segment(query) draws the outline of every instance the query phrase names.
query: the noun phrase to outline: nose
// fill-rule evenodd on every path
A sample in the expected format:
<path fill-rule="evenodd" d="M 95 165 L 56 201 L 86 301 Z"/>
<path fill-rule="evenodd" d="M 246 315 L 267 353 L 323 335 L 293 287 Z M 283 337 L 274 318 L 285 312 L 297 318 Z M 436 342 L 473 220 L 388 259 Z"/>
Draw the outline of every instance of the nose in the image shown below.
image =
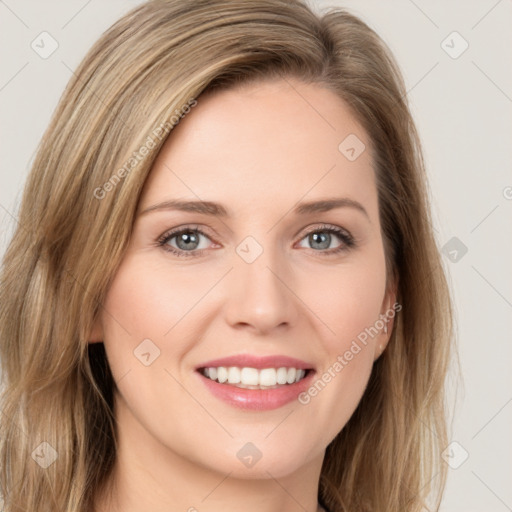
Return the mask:
<path fill-rule="evenodd" d="M 269 252 L 264 251 L 257 260 L 250 263 L 240 260 L 236 261 L 234 270 L 230 273 L 230 278 L 227 292 L 228 296 L 225 306 L 225 313 L 227 321 L 233 328 L 250 330 L 257 334 L 267 334 L 278 328 L 283 329 L 289 328 L 296 324 L 298 316 L 298 299 L 294 293 L 290 273 L 283 270 L 284 265 L 278 265 L 275 258 L 271 258 Z"/>

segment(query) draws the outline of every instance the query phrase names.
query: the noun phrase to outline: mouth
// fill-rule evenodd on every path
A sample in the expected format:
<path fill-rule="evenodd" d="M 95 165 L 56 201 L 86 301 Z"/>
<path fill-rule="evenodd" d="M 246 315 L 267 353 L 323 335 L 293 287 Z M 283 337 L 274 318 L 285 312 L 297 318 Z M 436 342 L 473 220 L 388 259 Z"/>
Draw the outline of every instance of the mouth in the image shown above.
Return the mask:
<path fill-rule="evenodd" d="M 314 372 L 313 368 L 279 367 L 262 368 L 229 366 L 200 367 L 196 371 L 206 378 L 217 383 L 244 389 L 260 390 L 277 389 L 275 388 L 287 387 L 300 382 Z"/>
<path fill-rule="evenodd" d="M 243 353 L 204 362 L 195 367 L 195 372 L 206 389 L 217 398 L 235 408 L 251 411 L 268 411 L 279 408 L 296 400 L 298 396 L 310 386 L 316 372 L 314 365 L 310 362 L 285 355 L 259 355 Z"/>
<path fill-rule="evenodd" d="M 200 366 L 195 372 L 207 390 L 218 399 L 232 407 L 248 411 L 268 411 L 282 407 L 297 400 L 301 393 L 305 392 L 312 383 L 316 371 L 312 368 L 298 368 L 294 366 L 285 366 L 256 368 L 247 366 Z"/>

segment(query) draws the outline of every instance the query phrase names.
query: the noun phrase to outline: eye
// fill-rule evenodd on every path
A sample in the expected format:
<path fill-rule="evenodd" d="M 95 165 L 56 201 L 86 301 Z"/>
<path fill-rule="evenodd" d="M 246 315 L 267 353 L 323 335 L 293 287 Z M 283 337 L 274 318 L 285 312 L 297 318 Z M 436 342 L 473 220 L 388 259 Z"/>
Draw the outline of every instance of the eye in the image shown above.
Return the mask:
<path fill-rule="evenodd" d="M 161 246 L 165 250 L 179 256 L 189 257 L 201 255 L 204 249 L 208 247 L 208 243 L 204 243 L 201 238 L 211 240 L 204 232 L 196 227 L 188 226 L 182 228 L 178 228 L 165 233 L 158 241 L 158 246 Z"/>
<path fill-rule="evenodd" d="M 157 241 L 157 245 L 166 251 L 180 257 L 192 257 L 201 256 L 205 250 L 209 247 L 211 240 L 209 236 L 196 226 L 185 226 L 180 228 L 176 228 L 163 234 Z M 301 240 L 301 248 L 303 241 L 309 243 L 312 250 L 326 256 L 334 255 L 343 251 L 347 251 L 356 245 L 354 239 L 350 233 L 342 228 L 332 225 L 321 225 L 309 230 Z M 332 249 L 331 245 L 338 239 L 338 245 Z"/>
<path fill-rule="evenodd" d="M 311 248 L 326 254 L 327 255 L 331 255 L 336 254 L 342 251 L 346 251 L 355 246 L 355 240 L 349 232 L 337 226 L 323 225 L 322 226 L 316 227 L 309 231 L 302 240 L 310 244 Z M 336 238 L 342 242 L 338 245 L 332 249 L 331 244 Z M 325 250 L 331 248 L 331 250 Z"/>

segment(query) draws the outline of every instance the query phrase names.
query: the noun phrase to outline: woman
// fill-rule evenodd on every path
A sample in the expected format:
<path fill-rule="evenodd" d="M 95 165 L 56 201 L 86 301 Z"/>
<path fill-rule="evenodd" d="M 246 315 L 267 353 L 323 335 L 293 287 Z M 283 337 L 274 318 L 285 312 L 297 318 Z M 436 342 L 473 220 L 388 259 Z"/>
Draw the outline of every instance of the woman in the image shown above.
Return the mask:
<path fill-rule="evenodd" d="M 37 510 L 93 511 L 238 510 L 420 511 L 438 509 L 447 473 L 439 455 L 447 445 L 444 386 L 452 339 L 451 302 L 431 226 L 427 185 L 419 140 L 407 105 L 402 77 L 385 44 L 365 23 L 341 9 L 319 17 L 298 0 L 201 1 L 155 0 L 142 4 L 113 25 L 93 46 L 68 85 L 37 153 L 24 194 L 17 230 L 5 256 L 2 271 L 0 330 L 2 371 L 1 486 L 6 511 Z"/>

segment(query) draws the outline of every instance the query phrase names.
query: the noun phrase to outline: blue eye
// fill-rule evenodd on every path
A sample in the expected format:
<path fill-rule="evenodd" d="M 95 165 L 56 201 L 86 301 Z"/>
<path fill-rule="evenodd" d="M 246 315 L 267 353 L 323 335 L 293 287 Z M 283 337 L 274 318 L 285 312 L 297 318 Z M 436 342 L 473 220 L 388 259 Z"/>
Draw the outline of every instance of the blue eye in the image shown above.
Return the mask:
<path fill-rule="evenodd" d="M 199 248 L 201 236 L 210 239 L 206 234 L 197 228 L 190 227 L 186 227 L 181 229 L 175 230 L 167 233 L 158 241 L 158 245 L 162 247 L 165 250 L 179 256 L 197 256 L 201 254 L 204 248 Z M 169 243 L 175 239 L 175 245 Z"/>
<path fill-rule="evenodd" d="M 306 235 L 302 240 L 307 240 L 313 249 L 318 248 L 327 256 L 336 254 L 342 251 L 346 251 L 355 246 L 355 239 L 345 230 L 336 226 L 332 226 L 324 225 L 325 226 L 316 227 L 308 233 Z M 324 251 L 329 248 L 333 239 L 333 235 L 341 241 L 341 243 L 338 247 L 332 248 L 328 251 Z"/>
<path fill-rule="evenodd" d="M 210 237 L 197 227 L 193 226 L 187 226 L 164 233 L 156 244 L 166 251 L 180 257 L 192 257 L 201 256 L 208 247 L 208 243 L 203 243 L 201 248 L 202 237 L 203 238 L 211 241 Z M 356 245 L 354 239 L 349 232 L 339 227 L 330 225 L 322 225 L 311 230 L 302 237 L 301 241 L 306 240 L 310 245 L 310 249 L 323 255 L 328 256 L 334 255 L 343 251 L 347 251 Z M 330 248 L 332 241 L 337 238 L 341 242 L 336 248 Z"/>

